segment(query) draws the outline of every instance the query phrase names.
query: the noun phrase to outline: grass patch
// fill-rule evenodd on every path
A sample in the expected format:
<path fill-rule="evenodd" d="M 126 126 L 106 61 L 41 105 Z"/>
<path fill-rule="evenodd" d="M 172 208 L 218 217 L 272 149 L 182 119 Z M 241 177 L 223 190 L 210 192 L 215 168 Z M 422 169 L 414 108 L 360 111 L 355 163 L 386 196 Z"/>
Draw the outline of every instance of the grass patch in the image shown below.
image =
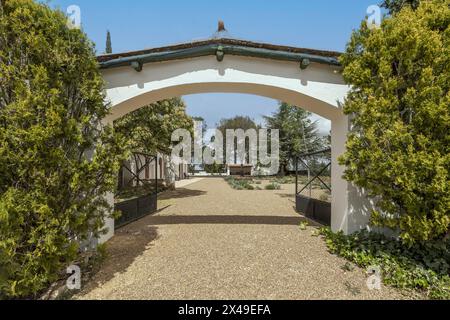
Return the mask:
<path fill-rule="evenodd" d="M 399 241 L 380 234 L 365 231 L 346 236 L 342 233 L 334 233 L 328 228 L 323 228 L 319 231 L 325 239 L 328 248 L 331 253 L 338 255 L 363 268 L 367 268 L 371 266 L 380 266 L 384 284 L 401 289 L 415 290 L 431 299 L 441 299 L 446 300 L 450 299 L 450 240 L 420 243 L 408 248 Z"/>

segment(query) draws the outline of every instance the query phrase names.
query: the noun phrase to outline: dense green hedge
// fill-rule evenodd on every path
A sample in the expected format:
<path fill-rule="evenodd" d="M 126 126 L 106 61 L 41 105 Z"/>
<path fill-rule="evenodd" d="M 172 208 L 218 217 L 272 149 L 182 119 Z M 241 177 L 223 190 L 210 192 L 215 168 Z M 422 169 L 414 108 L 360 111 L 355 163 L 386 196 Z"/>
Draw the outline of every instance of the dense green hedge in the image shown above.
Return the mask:
<path fill-rule="evenodd" d="M 99 72 L 93 46 L 81 30 L 67 28 L 67 19 L 62 12 L 51 10 L 47 5 L 29 0 L 10 0 L 1 2 L 0 17 L 0 298 L 32 297 L 61 276 L 60 272 L 78 256 L 80 243 L 90 235 L 97 236 L 110 209 L 102 195 L 113 190 L 123 144 L 113 135 L 110 127 L 102 127 L 101 120 L 109 110 L 104 103 L 103 82 Z"/>

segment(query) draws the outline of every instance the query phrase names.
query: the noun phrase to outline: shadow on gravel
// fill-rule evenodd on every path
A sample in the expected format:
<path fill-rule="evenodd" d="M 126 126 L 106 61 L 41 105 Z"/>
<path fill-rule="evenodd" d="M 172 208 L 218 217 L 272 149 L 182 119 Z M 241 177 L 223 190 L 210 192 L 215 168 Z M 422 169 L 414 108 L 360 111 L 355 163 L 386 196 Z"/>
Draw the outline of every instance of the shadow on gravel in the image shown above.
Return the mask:
<path fill-rule="evenodd" d="M 167 191 L 163 193 L 158 195 L 158 200 L 164 200 L 175 199 L 192 197 L 196 197 L 204 195 L 208 192 L 205 191 L 188 189 L 186 188 L 179 188 L 179 189 L 171 191 Z"/>
<path fill-rule="evenodd" d="M 272 216 L 230 215 L 188 215 L 183 216 L 179 215 L 174 216 L 154 216 L 147 218 L 146 222 L 147 222 L 151 225 L 164 225 L 187 224 L 224 224 L 261 225 L 298 225 L 302 222 L 308 220 L 302 217 Z"/>
<path fill-rule="evenodd" d="M 107 243 L 107 258 L 103 263 L 100 270 L 89 282 L 81 292 L 83 294 L 87 293 L 113 278 L 115 274 L 126 272 L 128 268 L 136 259 L 138 257 L 142 255 L 144 251 L 150 247 L 154 241 L 158 239 L 158 228 L 153 226 L 149 226 L 148 223 L 143 223 L 135 222 L 116 230 L 114 237 Z"/>
<path fill-rule="evenodd" d="M 293 193 L 274 193 L 277 195 L 283 198 L 293 198 L 293 199 L 295 198 L 295 194 Z"/>

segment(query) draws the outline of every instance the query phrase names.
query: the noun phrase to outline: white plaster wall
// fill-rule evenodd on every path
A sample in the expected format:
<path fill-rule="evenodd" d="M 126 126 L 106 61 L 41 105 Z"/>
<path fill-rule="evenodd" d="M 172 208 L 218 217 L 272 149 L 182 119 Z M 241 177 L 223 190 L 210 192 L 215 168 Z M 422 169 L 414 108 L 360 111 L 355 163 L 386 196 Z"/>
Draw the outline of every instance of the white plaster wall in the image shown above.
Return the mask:
<path fill-rule="evenodd" d="M 219 62 L 212 56 L 157 63 L 146 64 L 141 72 L 136 72 L 132 67 L 124 67 L 102 70 L 107 87 L 107 95 L 112 107 L 110 116 L 107 120 L 114 120 L 134 110 L 151 102 L 158 101 L 164 98 L 196 93 L 219 92 L 248 93 L 264 96 L 285 101 L 302 107 L 328 119 L 332 119 L 339 116 L 338 100 L 342 101 L 348 90 L 336 68 L 313 63 L 305 70 L 301 70 L 298 63 L 234 56 L 227 56 L 223 62 Z"/>

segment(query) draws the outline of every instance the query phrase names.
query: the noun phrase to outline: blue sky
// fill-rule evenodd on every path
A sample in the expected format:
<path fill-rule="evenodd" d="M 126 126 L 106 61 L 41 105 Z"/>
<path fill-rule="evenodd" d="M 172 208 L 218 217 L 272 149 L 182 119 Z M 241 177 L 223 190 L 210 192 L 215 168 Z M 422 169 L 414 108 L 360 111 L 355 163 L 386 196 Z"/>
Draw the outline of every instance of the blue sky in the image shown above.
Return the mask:
<path fill-rule="evenodd" d="M 194 40 L 209 38 L 216 30 L 219 18 L 224 21 L 231 37 L 264 42 L 310 48 L 343 51 L 353 29 L 357 28 L 365 17 L 367 9 L 370 5 L 379 4 L 381 0 L 249 0 L 228 0 L 224 1 L 202 0 L 183 1 L 179 0 L 53 0 L 48 3 L 65 11 L 70 4 L 80 6 L 83 29 L 94 42 L 98 53 L 103 53 L 105 47 L 106 31 L 111 30 L 113 52 L 119 52 L 161 46 Z M 261 97 L 236 94 L 202 94 L 184 97 L 190 114 L 202 116 L 207 120 L 209 127 L 213 126 L 222 118 L 237 115 L 248 115 L 260 122 L 263 115 L 267 115 L 276 110 L 277 101 Z M 329 123 L 321 120 L 322 131 L 328 131 Z"/>

